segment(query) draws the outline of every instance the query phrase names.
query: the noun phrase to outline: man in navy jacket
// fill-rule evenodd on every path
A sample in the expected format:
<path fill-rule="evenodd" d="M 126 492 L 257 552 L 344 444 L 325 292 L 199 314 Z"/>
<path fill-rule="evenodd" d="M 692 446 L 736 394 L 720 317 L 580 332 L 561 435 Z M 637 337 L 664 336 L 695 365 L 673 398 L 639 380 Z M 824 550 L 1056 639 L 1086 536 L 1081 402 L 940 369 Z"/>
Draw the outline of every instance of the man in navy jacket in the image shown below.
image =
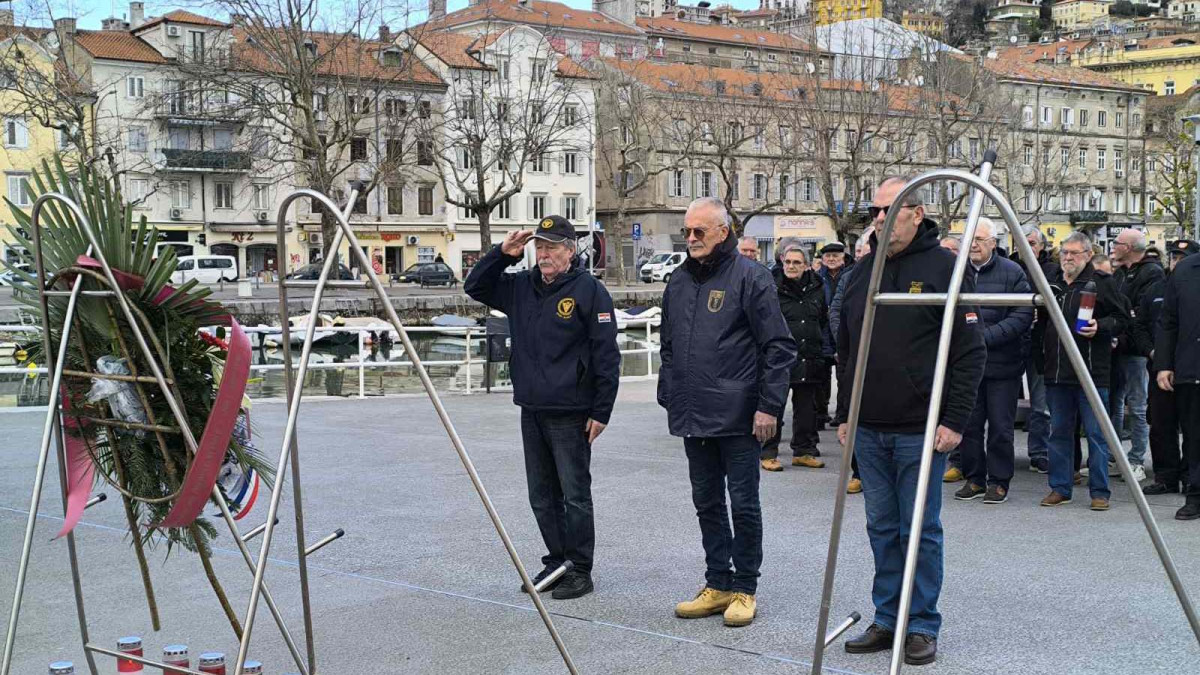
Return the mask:
<path fill-rule="evenodd" d="M 1175 517 L 1180 520 L 1194 520 L 1200 518 L 1200 256 L 1189 255 L 1177 263 L 1166 283 L 1162 313 L 1162 328 L 1157 339 L 1154 353 L 1157 383 L 1161 389 L 1175 392 L 1177 410 L 1183 434 L 1183 452 L 1187 469 L 1186 504 L 1178 510 Z M 1184 240 L 1176 243 L 1174 251 L 1194 250 L 1197 242 Z"/>
<path fill-rule="evenodd" d="M 1014 472 L 1014 432 L 1017 403 L 1021 390 L 1021 378 L 1030 344 L 1030 330 L 1033 319 L 1033 307 L 983 306 L 979 312 L 988 354 L 983 380 L 960 449 L 966 484 L 955 493 L 955 499 L 967 501 L 982 496 L 985 504 L 998 504 L 1006 501 L 1009 484 Z M 970 263 L 976 274 L 976 290 L 980 293 L 1030 293 L 1030 286 L 1021 266 L 999 254 L 992 220 L 980 217 L 974 240 L 970 246 Z"/>
<path fill-rule="evenodd" d="M 536 229 L 512 232 L 478 262 L 465 282 L 465 290 L 471 298 L 508 315 L 512 346 L 510 368 L 516 404 L 521 407 L 521 422 L 529 500 L 548 552 L 542 559 L 545 567 L 532 581 L 538 583 L 569 559 L 575 567 L 553 586 L 554 599 L 577 598 L 594 590 L 591 575 L 595 540 L 590 471 L 591 445 L 608 423 L 618 389 L 620 356 L 616 341 L 617 328 L 612 299 L 604 286 L 577 265 L 575 228 L 563 217 L 553 216 L 543 219 Z M 513 275 L 504 274 L 504 270 L 520 260 L 528 240 L 536 239 L 537 268 Z"/>
<path fill-rule="evenodd" d="M 707 568 L 705 585 L 693 600 L 677 604 L 676 613 L 680 618 L 699 618 L 722 612 L 727 626 L 746 626 L 753 621 L 756 611 L 755 595 L 762 555 L 762 524 L 759 497 L 759 446 L 774 436 L 778 418 L 784 410 L 796 348 L 780 308 L 774 282 L 768 269 L 737 254 L 727 209 L 719 199 L 703 198 L 693 201 L 684 218 L 689 257 L 668 282 L 663 299 L 658 403 L 667 409 L 670 434 L 684 438 L 694 503 L 699 521 Z M 728 488 L 733 522 L 732 534 L 725 501 Z"/>

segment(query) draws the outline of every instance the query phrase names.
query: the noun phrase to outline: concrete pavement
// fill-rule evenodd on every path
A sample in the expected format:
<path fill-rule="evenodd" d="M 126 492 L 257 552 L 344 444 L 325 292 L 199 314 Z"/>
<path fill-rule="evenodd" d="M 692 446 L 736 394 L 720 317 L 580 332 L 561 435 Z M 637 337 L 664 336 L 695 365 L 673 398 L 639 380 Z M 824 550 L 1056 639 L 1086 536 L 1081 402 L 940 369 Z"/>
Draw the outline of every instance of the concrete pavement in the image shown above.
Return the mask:
<path fill-rule="evenodd" d="M 310 403 L 301 411 L 301 439 L 309 540 L 344 526 L 348 535 L 310 558 L 319 665 L 321 673 L 562 673 L 564 669 L 487 518 L 426 399 L 408 398 Z M 758 621 L 747 629 L 724 629 L 719 617 L 687 622 L 673 617 L 673 603 L 690 597 L 703 582 L 703 558 L 680 439 L 670 437 L 651 383 L 624 383 L 611 425 L 592 451 L 597 543 L 594 595 L 566 603 L 544 596 L 583 673 L 808 673 L 836 478 L 834 434 L 825 432 L 821 447 L 831 465 L 821 471 L 794 468 L 761 477 L 765 538 Z M 1093 514 L 1083 500 L 1053 510 L 1036 506 L 1047 489 L 1045 477 L 1029 472 L 1022 451 L 1008 504 L 955 503 L 945 485 L 946 572 L 941 607 L 945 617 L 938 664 L 904 671 L 932 675 L 996 672 L 1060 674 L 1194 673 L 1200 653 L 1122 482 L 1115 483 L 1112 511 Z M 93 638 L 108 646 L 125 634 L 141 634 L 152 656 L 167 642 L 187 642 L 195 653 L 212 649 L 235 652 L 237 647 L 193 556 L 155 551 L 150 557 L 166 628 L 159 635 L 150 633 L 135 562 L 124 535 L 120 503 L 113 500 L 88 511 L 78 531 Z M 525 563 L 536 572 L 542 546 L 526 498 L 516 410 L 505 393 L 444 399 Z M 49 541 L 60 522 L 56 478 L 44 501 L 17 647 L 16 674 L 37 674 L 58 657 L 81 663 L 63 541 Z M 7 616 L 42 416 L 32 412 L 0 413 L 7 439 L 0 452 L 0 616 Z M 856 609 L 870 622 L 871 563 L 860 496 L 850 496 L 833 615 L 836 621 Z M 300 625 L 289 488 L 267 579 L 298 637 Z M 1193 594 L 1200 593 L 1200 525 L 1172 520 L 1180 496 L 1152 498 L 1165 537 Z M 252 654 L 276 674 L 293 670 L 267 612 L 260 606 Z M 217 570 L 241 614 L 250 578 L 225 534 L 218 541 Z M 279 451 L 285 409 L 279 404 L 261 403 L 253 413 L 257 443 L 273 458 Z M 849 656 L 838 642 L 826 656 L 827 673 L 886 673 L 887 655 Z M 246 518 L 247 528 L 264 520 L 262 503 Z"/>

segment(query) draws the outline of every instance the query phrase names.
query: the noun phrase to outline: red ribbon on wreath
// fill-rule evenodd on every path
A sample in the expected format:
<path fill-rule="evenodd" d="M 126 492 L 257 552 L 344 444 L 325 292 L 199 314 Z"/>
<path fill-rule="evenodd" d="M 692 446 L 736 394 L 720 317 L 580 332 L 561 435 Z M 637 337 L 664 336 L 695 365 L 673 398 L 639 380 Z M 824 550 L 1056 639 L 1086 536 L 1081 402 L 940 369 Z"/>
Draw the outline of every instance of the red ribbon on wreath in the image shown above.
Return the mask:
<path fill-rule="evenodd" d="M 175 528 L 189 526 L 200 514 L 212 493 L 230 441 L 250 372 L 251 348 L 249 339 L 232 315 L 222 314 L 217 324 L 230 326 L 230 341 L 222 378 L 209 419 L 204 429 L 194 458 L 186 473 L 178 496 L 169 513 L 157 527 Z M 90 494 L 95 469 L 82 439 L 69 437 L 66 441 L 67 461 L 67 506 L 64 525 L 58 536 L 63 536 L 74 528 L 81 518 Z M 144 278 L 113 270 L 113 275 L 122 290 L 135 290 L 144 286 Z M 81 255 L 76 262 L 81 268 L 102 269 L 100 261 Z M 165 286 L 153 300 L 156 305 L 162 303 L 176 292 L 172 286 Z"/>

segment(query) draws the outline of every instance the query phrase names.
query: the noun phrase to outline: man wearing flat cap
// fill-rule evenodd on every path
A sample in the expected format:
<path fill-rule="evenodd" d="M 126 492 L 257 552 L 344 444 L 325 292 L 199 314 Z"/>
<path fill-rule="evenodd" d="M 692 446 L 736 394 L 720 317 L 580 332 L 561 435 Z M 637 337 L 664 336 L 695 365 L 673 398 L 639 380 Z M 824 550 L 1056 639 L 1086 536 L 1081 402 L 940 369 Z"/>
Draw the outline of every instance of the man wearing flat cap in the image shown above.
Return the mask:
<path fill-rule="evenodd" d="M 828 309 L 833 306 L 833 300 L 839 283 L 854 265 L 847 253 L 845 245 L 835 240 L 821 248 L 819 252 L 823 264 L 817 275 L 824 281 L 825 305 Z M 832 379 L 829 375 L 836 362 L 835 353 L 835 341 L 827 315 L 825 339 L 823 345 L 823 354 L 827 361 L 825 367 L 827 373 L 823 384 L 819 387 L 816 398 L 818 424 L 816 429 L 821 430 L 829 420 L 829 406 L 831 395 L 831 384 Z M 824 463 L 818 460 L 822 467 Z"/>
<path fill-rule="evenodd" d="M 574 568 L 552 586 L 554 599 L 578 598 L 594 590 L 591 575 L 595 540 L 590 471 L 591 445 L 608 424 L 618 389 L 620 355 L 616 342 L 617 326 L 612 299 L 604 286 L 578 264 L 575 230 L 568 220 L 557 215 L 542 219 L 534 229 L 511 232 L 476 264 L 463 286 L 468 296 L 508 315 L 512 344 L 510 366 L 515 402 L 521 409 L 521 428 L 530 503 L 548 552 L 542 559 L 545 568 L 532 579 L 538 584 L 568 559 Z M 504 270 L 519 261 L 529 240 L 535 240 L 537 268 L 515 274 L 504 274 Z"/>

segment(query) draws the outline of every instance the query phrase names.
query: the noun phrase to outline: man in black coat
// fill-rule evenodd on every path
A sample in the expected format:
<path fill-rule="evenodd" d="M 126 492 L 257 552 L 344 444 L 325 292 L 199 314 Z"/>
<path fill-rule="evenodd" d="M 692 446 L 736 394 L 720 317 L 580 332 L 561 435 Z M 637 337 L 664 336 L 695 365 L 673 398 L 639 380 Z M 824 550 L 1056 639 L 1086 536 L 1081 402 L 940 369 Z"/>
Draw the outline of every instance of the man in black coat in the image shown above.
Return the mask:
<path fill-rule="evenodd" d="M 826 308 L 832 307 L 834 295 L 841 280 L 846 277 L 854 267 L 855 261 L 846 251 L 845 245 L 838 241 L 833 241 L 822 247 L 819 252 L 822 264 L 817 273 L 824 283 Z M 826 423 L 830 420 L 829 409 L 832 379 L 829 372 L 835 368 L 834 337 L 827 328 L 826 348 L 825 353 L 827 358 L 826 379 L 818 388 L 816 404 L 818 424 L 818 430 L 823 430 Z"/>
<path fill-rule="evenodd" d="M 1158 387 L 1175 393 L 1178 416 L 1183 432 L 1183 454 L 1187 469 L 1186 504 L 1176 512 L 1176 520 L 1192 520 L 1200 518 L 1200 255 L 1190 255 L 1178 262 L 1167 281 L 1163 300 L 1162 329 L 1155 346 L 1155 363 Z M 1175 250 L 1194 250 L 1197 242 L 1184 240 L 1175 244 Z"/>
<path fill-rule="evenodd" d="M 1093 252 L 1091 238 L 1077 230 L 1065 239 L 1060 248 L 1063 279 L 1055 288 L 1056 300 L 1073 334 L 1061 337 L 1053 325 L 1047 327 L 1043 343 L 1047 399 L 1052 419 L 1049 458 L 1049 493 L 1041 502 L 1042 506 L 1053 507 L 1069 503 L 1072 496 L 1076 423 L 1081 417 L 1089 445 L 1088 476 L 1092 511 L 1104 511 L 1109 509 L 1108 458 L 1109 448 L 1062 342 L 1073 338 L 1102 400 L 1107 404 L 1111 373 L 1113 338 L 1124 331 L 1129 322 L 1130 312 L 1127 301 L 1117 288 L 1111 276 L 1096 272 L 1091 264 Z M 1094 298 L 1094 309 L 1089 317 L 1080 313 L 1081 303 L 1090 292 Z"/>
<path fill-rule="evenodd" d="M 827 314 L 822 280 L 809 268 L 806 254 L 801 246 L 794 245 L 786 248 L 781 255 L 781 267 L 773 272 L 782 312 L 797 348 L 797 358 L 790 375 L 790 386 L 792 394 L 793 430 L 790 446 L 793 454 L 792 465 L 813 468 L 824 468 L 818 448 L 817 413 L 815 400 L 819 386 L 828 382 L 828 371 L 824 345 L 827 332 Z M 783 471 L 777 458 L 784 425 L 781 418 L 777 426 L 775 435 L 762 447 L 761 466 L 765 471 Z"/>
<path fill-rule="evenodd" d="M 552 586 L 554 599 L 571 599 L 593 591 L 591 574 L 595 541 L 590 469 L 591 445 L 608 424 L 618 390 L 620 355 L 616 342 L 617 328 L 612 299 L 605 287 L 577 264 L 575 228 L 559 215 L 543 219 L 535 230 L 514 231 L 478 261 L 463 286 L 471 298 L 508 315 L 512 346 L 510 366 L 515 402 L 521 409 L 521 425 L 529 500 L 548 552 L 542 559 L 545 568 L 532 579 L 537 584 L 569 559 L 575 567 Z M 529 239 L 536 239 L 537 267 L 514 275 L 504 274 L 504 270 L 520 260 Z"/>
<path fill-rule="evenodd" d="M 1042 348 L 1046 327 L 1049 323 L 1045 308 L 1034 308 L 1035 315 L 1030 338 L 1030 348 L 1026 363 L 1025 374 L 1028 386 L 1030 407 L 1026 424 L 1027 438 L 1027 453 L 1030 460 L 1030 470 L 1043 474 L 1048 474 L 1048 447 L 1050 431 L 1050 416 L 1046 402 L 1043 372 L 1044 366 L 1044 354 Z M 1045 235 L 1036 225 L 1027 225 L 1023 233 L 1037 258 L 1038 267 L 1051 285 L 1059 284 L 1061 280 L 1061 268 L 1051 257 Z M 1032 272 L 1015 251 L 1010 258 L 1024 267 L 1031 288 L 1035 288 L 1032 278 Z"/>
<path fill-rule="evenodd" d="M 983 326 L 987 355 L 984 378 L 960 448 L 966 484 L 954 494 L 956 499 L 966 501 L 982 496 L 984 504 L 1000 504 L 1007 500 L 1009 484 L 1014 472 L 1014 430 L 1017 404 L 1021 388 L 1021 377 L 1029 348 L 1029 335 L 1033 317 L 1033 307 L 982 306 L 979 313 Z M 997 253 L 992 220 L 981 217 L 970 250 L 970 262 L 976 274 L 976 290 L 980 293 L 1029 293 L 1030 288 L 1022 267 Z"/>
<path fill-rule="evenodd" d="M 956 308 L 945 387 L 935 393 L 933 379 L 944 311 L 942 306 L 886 306 L 876 309 L 869 361 L 865 373 L 855 448 L 865 496 L 867 527 L 875 564 L 872 598 L 875 608 L 874 621 L 864 634 L 844 645 L 850 654 L 890 650 L 897 623 L 906 550 L 917 489 L 930 401 L 934 395 L 942 398 L 923 520 L 905 646 L 905 662 L 916 666 L 935 661 L 941 616 L 937 608 L 943 574 L 943 536 L 940 514 L 942 492 L 936 482 L 945 470 L 946 454 L 960 444 L 984 373 L 986 353 L 977 308 L 960 305 Z M 851 395 L 872 267 L 876 255 L 887 255 L 879 291 L 885 293 L 945 293 L 949 291 L 955 256 L 939 246 L 937 223 L 925 218 L 919 193 L 910 194 L 902 205 L 893 201 L 908 180 L 895 177 L 884 180 L 875 192 L 870 212 L 878 232 L 889 209 L 900 209 L 885 251 L 873 235 L 872 252 L 861 261 L 861 272 L 850 277 L 845 288 L 836 351 L 846 367 L 839 383 L 839 397 Z M 961 289 L 966 293 L 974 289 L 973 274 L 967 274 Z M 839 441 L 846 443 L 848 423 L 838 427 Z"/>
<path fill-rule="evenodd" d="M 762 555 L 762 523 L 759 496 L 759 446 L 773 436 L 785 405 L 790 372 L 797 350 L 781 313 L 773 279 L 766 268 L 737 254 L 728 212 L 720 199 L 702 198 L 692 202 L 684 218 L 689 257 L 672 277 L 663 295 L 658 403 L 667 409 L 670 434 L 684 438 L 694 503 L 700 526 L 707 567 L 705 585 L 693 600 L 676 605 L 677 617 L 699 618 L 722 612 L 727 626 L 746 626 L 753 621 L 756 611 L 756 591 Z M 724 499 L 727 488 L 730 502 L 729 512 Z"/>

